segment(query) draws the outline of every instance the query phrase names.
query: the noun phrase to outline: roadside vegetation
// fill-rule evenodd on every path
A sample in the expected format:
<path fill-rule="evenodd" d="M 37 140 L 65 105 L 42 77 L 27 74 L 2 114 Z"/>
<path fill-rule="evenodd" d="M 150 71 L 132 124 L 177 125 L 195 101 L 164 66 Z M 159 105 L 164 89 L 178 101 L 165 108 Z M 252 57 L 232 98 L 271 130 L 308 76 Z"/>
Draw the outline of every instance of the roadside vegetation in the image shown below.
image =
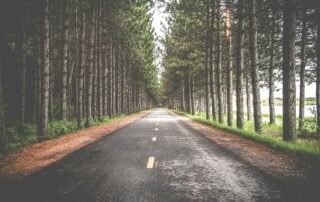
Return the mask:
<path fill-rule="evenodd" d="M 176 110 L 171 110 L 178 114 L 188 117 L 193 120 L 224 130 L 240 135 L 244 137 L 255 141 L 269 146 L 273 148 L 279 149 L 290 153 L 302 155 L 320 160 L 320 137 L 316 135 L 316 128 L 308 128 L 308 134 L 301 133 L 295 143 L 290 142 L 286 142 L 282 140 L 282 116 L 277 116 L 277 124 L 270 124 L 266 121 L 263 121 L 263 130 L 261 134 L 256 133 L 254 129 L 254 122 L 246 120 L 243 129 L 239 129 L 234 126 L 229 126 L 225 124 L 210 120 L 206 120 L 205 113 L 198 113 L 194 115 L 189 114 L 182 111 Z M 308 118 L 306 122 L 312 125 L 316 125 L 316 121 L 312 118 Z M 268 117 L 268 115 L 264 115 L 263 117 Z M 224 118 L 227 119 L 226 115 Z"/>
<path fill-rule="evenodd" d="M 37 128 L 35 124 L 22 124 L 16 123 L 6 128 L 6 133 L 8 138 L 6 146 L 0 152 L 0 156 L 32 144 L 43 141 L 56 138 L 65 135 L 76 132 L 80 130 L 78 126 L 77 120 L 68 121 L 59 120 L 53 121 L 48 124 L 48 136 L 42 139 L 39 139 L 37 133 Z M 128 115 L 122 114 L 112 118 L 106 117 L 101 120 L 91 120 L 91 124 L 90 128 L 102 125 L 107 123 L 111 123 L 116 121 L 130 117 L 137 114 L 142 112 L 140 112 Z M 85 123 L 83 120 L 83 126 Z"/>

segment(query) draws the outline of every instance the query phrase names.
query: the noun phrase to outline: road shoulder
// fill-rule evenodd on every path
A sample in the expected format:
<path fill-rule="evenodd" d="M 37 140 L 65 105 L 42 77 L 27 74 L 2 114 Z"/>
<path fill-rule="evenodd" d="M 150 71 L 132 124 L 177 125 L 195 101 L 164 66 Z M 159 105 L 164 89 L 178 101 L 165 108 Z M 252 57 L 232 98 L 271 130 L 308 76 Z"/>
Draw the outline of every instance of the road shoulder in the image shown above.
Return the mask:
<path fill-rule="evenodd" d="M 320 172 L 319 174 L 320 167 L 319 162 L 314 162 L 309 159 L 305 159 L 301 156 L 286 153 L 272 148 L 245 138 L 227 131 L 224 131 L 190 119 L 180 115 L 170 112 L 176 116 L 181 117 L 180 120 L 194 129 L 198 131 L 216 144 L 221 146 L 232 152 L 243 160 L 265 173 L 274 177 L 279 180 L 287 186 L 291 187 L 293 190 L 297 189 L 312 192 L 315 187 L 319 187 L 320 183 Z"/>

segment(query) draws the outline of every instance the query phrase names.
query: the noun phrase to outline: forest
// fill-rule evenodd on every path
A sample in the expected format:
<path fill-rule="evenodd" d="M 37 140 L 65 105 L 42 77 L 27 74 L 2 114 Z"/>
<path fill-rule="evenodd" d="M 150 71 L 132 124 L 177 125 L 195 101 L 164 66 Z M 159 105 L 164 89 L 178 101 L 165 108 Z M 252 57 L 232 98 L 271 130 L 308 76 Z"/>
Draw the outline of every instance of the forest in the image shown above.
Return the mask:
<path fill-rule="evenodd" d="M 1 52 L 0 65 L 0 150 L 4 150 L 65 134 L 86 127 L 98 124 L 114 117 L 131 114 L 136 112 L 154 107 L 158 99 L 159 85 L 157 77 L 158 71 L 154 63 L 155 51 L 153 29 L 151 25 L 151 16 L 147 1 L 127 1 L 97 0 L 93 1 L 81 0 L 33 0 L 21 1 L 1 1 L 1 14 L 0 48 Z"/>
<path fill-rule="evenodd" d="M 168 20 L 169 27 L 163 40 L 165 45 L 163 65 L 161 93 L 166 104 L 169 108 L 185 112 L 195 119 L 207 123 L 205 120 L 213 120 L 213 125 L 225 129 L 229 127 L 231 131 L 240 131 L 231 128 L 248 130 L 256 133 L 294 143 L 301 137 L 318 137 L 320 133 L 320 21 L 320 2 L 311 0 L 304 1 L 292 0 L 261 1 L 251 0 L 240 0 L 236 1 L 226 0 L 205 0 L 201 1 L 181 0 L 171 4 L 167 8 L 171 14 Z M 263 105 L 269 105 L 268 114 L 262 114 L 261 109 L 262 104 L 261 95 L 261 88 L 268 88 L 268 100 L 263 100 Z M 315 98 L 309 98 L 305 97 L 306 85 L 316 83 L 314 91 Z M 284 105 L 281 115 L 275 115 L 275 108 L 279 105 Z M 274 92 L 283 91 L 281 98 L 276 98 Z M 312 117 L 305 117 L 305 110 L 311 110 Z M 306 107 L 312 103 L 317 107 Z M 300 94 L 295 93 L 298 87 Z M 319 149 L 318 143 L 315 149 Z"/>
<path fill-rule="evenodd" d="M 301 137 L 306 136 L 319 139 L 320 135 L 320 2 L 316 0 L 234 0 L 161 0 L 157 1 L 147 0 L 24 0 L 1 1 L 0 22 L 0 152 L 6 151 L 89 127 L 107 122 L 114 118 L 128 115 L 160 106 L 237 129 L 251 130 L 260 135 L 274 135 L 282 141 L 295 143 Z M 156 36 L 152 24 L 153 16 L 152 9 L 157 6 L 167 11 L 166 23 L 163 27 L 164 38 Z M 305 97 L 306 85 L 316 83 L 315 99 Z M 268 101 L 261 100 L 261 88 L 268 88 Z M 276 115 L 275 110 L 276 105 L 283 105 L 282 115 Z M 262 114 L 261 109 L 262 105 L 269 105 L 269 114 Z M 275 92 L 283 90 L 282 99 L 276 98 Z M 312 110 L 313 117 L 305 117 L 305 110 Z M 160 66 L 155 62 L 158 57 L 163 58 Z M 314 104 L 317 108 L 307 109 L 308 103 Z M 163 49 L 156 46 L 157 40 L 161 41 Z M 295 94 L 298 87 L 300 94 Z"/>

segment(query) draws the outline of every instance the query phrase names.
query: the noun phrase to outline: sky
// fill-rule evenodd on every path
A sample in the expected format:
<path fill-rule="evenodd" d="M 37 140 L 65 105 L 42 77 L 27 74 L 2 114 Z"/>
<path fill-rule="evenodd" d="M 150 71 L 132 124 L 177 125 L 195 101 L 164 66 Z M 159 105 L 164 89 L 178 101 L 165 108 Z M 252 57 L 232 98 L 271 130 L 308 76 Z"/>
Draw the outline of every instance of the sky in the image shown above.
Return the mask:
<path fill-rule="evenodd" d="M 157 2 L 153 10 L 152 9 L 153 15 L 153 20 L 152 25 L 155 30 L 156 35 L 159 37 L 164 37 L 164 34 L 163 29 L 161 23 L 167 24 L 165 20 L 165 16 L 169 15 L 164 12 L 164 8 L 160 8 L 156 5 L 159 4 Z M 315 97 L 316 87 L 315 83 L 310 84 L 312 85 L 306 85 L 305 96 L 306 97 Z M 261 88 L 260 91 L 261 99 L 266 99 L 269 97 L 269 93 L 267 88 Z M 280 90 L 279 91 L 275 91 L 275 97 L 279 97 L 282 98 L 282 86 L 281 84 L 277 84 L 277 86 Z M 298 81 L 296 84 L 296 97 L 299 98 L 299 92 L 300 84 Z M 160 68 L 161 58 L 159 58 L 156 62 L 159 68 Z M 159 41 L 156 45 L 162 49 L 163 48 Z"/>
<path fill-rule="evenodd" d="M 159 48 L 163 51 L 163 47 L 159 40 L 165 36 L 164 31 L 162 26 L 162 22 L 165 26 L 167 24 L 165 19 L 168 14 L 166 13 L 165 12 L 165 8 L 163 7 L 159 7 L 159 2 L 157 1 L 155 1 L 155 5 L 151 11 L 152 13 L 153 11 L 153 18 L 152 25 L 155 31 L 156 36 L 158 37 L 158 41 L 156 41 L 157 48 Z M 161 56 L 158 56 L 158 58 L 156 58 L 156 64 L 159 70 L 159 76 L 160 78 L 162 68 L 161 67 L 161 60 L 162 60 Z"/>

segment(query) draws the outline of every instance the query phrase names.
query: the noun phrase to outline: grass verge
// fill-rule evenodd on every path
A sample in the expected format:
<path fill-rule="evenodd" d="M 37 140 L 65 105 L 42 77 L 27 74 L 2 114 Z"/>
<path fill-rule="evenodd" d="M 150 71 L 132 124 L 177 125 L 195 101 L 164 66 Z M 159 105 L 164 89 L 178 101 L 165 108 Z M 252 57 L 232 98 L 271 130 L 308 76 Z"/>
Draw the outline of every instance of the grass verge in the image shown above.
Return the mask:
<path fill-rule="evenodd" d="M 288 153 L 302 155 L 306 157 L 314 159 L 320 161 L 320 147 L 312 147 L 302 144 L 296 143 L 292 143 L 283 141 L 281 137 L 274 137 L 263 135 L 258 134 L 252 131 L 249 131 L 243 130 L 225 125 L 211 120 L 205 120 L 207 119 L 200 117 L 202 116 L 191 115 L 184 112 L 172 110 L 174 112 L 180 115 L 181 115 L 185 116 L 195 121 L 227 131 L 228 131 L 241 136 L 255 141 L 261 143 L 270 147 L 284 151 Z"/>

